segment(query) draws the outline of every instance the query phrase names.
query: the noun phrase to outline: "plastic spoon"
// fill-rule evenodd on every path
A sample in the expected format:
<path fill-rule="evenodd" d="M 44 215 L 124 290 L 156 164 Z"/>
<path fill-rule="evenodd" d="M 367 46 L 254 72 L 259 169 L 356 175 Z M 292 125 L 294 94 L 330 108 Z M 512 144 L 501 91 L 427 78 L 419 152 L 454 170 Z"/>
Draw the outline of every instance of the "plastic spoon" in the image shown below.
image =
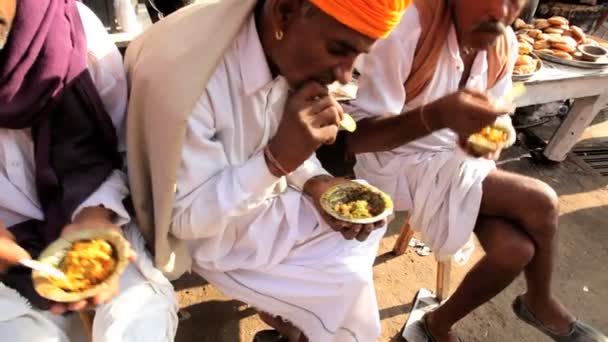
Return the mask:
<path fill-rule="evenodd" d="M 38 271 L 59 279 L 66 279 L 65 274 L 56 268 L 44 263 L 38 262 L 40 261 L 25 259 L 23 259 L 18 262 L 23 266 Z"/>

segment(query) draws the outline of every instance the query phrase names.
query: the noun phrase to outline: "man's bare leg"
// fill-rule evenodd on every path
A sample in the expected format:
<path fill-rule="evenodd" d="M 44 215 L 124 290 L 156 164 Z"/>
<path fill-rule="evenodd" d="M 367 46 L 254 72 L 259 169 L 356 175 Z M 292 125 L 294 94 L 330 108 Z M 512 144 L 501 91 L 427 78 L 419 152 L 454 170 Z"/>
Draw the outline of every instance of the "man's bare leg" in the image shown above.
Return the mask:
<path fill-rule="evenodd" d="M 567 332 L 575 318 L 551 295 L 551 286 L 558 212 L 558 200 L 554 191 L 547 185 L 534 179 L 498 170 L 491 173 L 483 183 L 483 195 L 479 219 L 475 230 L 487 255 L 469 272 L 452 297 L 443 305 L 427 317 L 427 322 L 435 337 L 441 341 L 454 341 L 455 337 L 448 334 L 451 326 L 482 304 L 492 298 L 510 284 L 521 271 L 525 269 L 528 291 L 524 297 L 524 302 L 540 320 L 557 331 Z M 515 248 L 506 255 L 510 257 L 517 253 L 521 269 L 517 271 L 517 261 L 511 264 L 504 259 L 505 249 Z M 525 247 L 518 249 L 510 245 L 519 239 Z M 529 262 L 524 263 L 526 254 L 532 250 Z"/>
<path fill-rule="evenodd" d="M 555 331 L 566 333 L 570 330 L 571 324 L 576 318 L 552 295 L 551 286 L 556 250 L 557 223 L 559 214 L 558 198 L 553 189 L 546 184 L 538 180 L 515 174 L 497 170 L 489 175 L 483 185 L 484 194 L 481 207 L 482 215 L 498 216 L 513 221 L 531 237 L 535 247 L 535 254 L 525 271 L 527 286 L 527 291 L 523 298 L 524 304 L 548 327 Z"/>
<path fill-rule="evenodd" d="M 427 316 L 427 326 L 437 341 L 457 341 L 457 337 L 450 333 L 451 327 L 457 322 L 478 307 L 488 301 L 499 293 L 505 288 L 522 272 L 524 268 L 531 260 L 534 254 L 534 245 L 527 235 L 507 221 L 496 218 L 479 217 L 475 231 L 484 249 L 486 254 L 469 272 L 451 297 L 441 306 Z"/>

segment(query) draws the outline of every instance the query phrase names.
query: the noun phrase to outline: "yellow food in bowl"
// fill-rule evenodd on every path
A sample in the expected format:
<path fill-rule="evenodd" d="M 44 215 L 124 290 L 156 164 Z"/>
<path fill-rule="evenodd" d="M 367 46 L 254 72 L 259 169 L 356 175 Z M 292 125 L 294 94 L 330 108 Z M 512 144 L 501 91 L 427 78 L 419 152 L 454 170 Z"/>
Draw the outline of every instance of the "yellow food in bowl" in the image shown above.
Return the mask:
<path fill-rule="evenodd" d="M 348 219 L 364 219 L 374 217 L 370 212 L 369 203 L 365 200 L 355 200 L 357 201 L 346 202 L 348 203 L 341 202 L 337 204 L 334 209 L 341 216 Z"/>
<path fill-rule="evenodd" d="M 72 244 L 72 248 L 67 252 L 59 268 L 66 274 L 66 279 L 53 279 L 54 285 L 66 291 L 75 292 L 83 291 L 96 285 L 102 282 L 108 278 L 114 270 L 116 266 L 116 261 L 112 245 L 103 239 L 86 240 L 77 241 Z"/>

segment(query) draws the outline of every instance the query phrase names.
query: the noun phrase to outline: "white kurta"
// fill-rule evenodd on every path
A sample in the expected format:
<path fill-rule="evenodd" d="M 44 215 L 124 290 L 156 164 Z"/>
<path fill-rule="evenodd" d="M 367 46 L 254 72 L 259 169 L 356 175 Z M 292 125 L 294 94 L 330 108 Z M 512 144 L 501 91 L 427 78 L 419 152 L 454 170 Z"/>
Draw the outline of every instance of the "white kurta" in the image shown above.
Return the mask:
<path fill-rule="evenodd" d="M 73 216 L 85 207 L 102 205 L 116 213 L 116 225 L 125 226 L 125 235 L 138 255 L 138 261 L 127 268 L 121 280 L 121 291 L 111 303 L 99 307 L 96 311 L 93 331 L 94 341 L 172 341 L 177 329 L 177 302 L 171 285 L 153 265 L 146 251 L 142 237 L 130 221 L 130 217 L 121 201 L 128 195 L 127 178 L 124 172 L 115 170 L 97 190 L 76 209 Z M 29 129 L 20 130 L 0 129 L 0 218 L 8 227 L 32 219 L 43 220 L 43 215 L 35 188 L 35 167 L 33 141 Z M 127 88 L 121 56 L 96 15 L 78 1 L 77 4 L 87 38 L 88 52 L 88 68 L 106 110 L 111 117 L 119 137 L 119 149 L 124 152 L 125 113 L 127 100 Z M 49 313 L 35 310 L 17 292 L 0 284 L 0 341 L 69 341 L 78 341 L 75 335 L 80 325 L 70 326 L 70 318 L 78 316 L 51 318 Z"/>
<path fill-rule="evenodd" d="M 252 305 L 263 311 L 283 317 L 301 329 L 311 341 L 375 341 L 380 331 L 379 315 L 373 285 L 372 266 L 384 228 L 374 232 L 366 242 L 348 241 L 329 227 L 319 216 L 315 208 L 300 190 L 310 177 L 326 173 L 314 155 L 290 176 L 278 178 L 271 174 L 266 164 L 262 151 L 276 131 L 282 116 L 288 90 L 284 77 L 272 79 L 252 16 L 225 54 L 190 117 L 177 184 L 172 230 L 177 237 L 188 240 L 196 272 L 228 295 Z"/>
<path fill-rule="evenodd" d="M 444 259 L 456 253 L 468 240 L 475 226 L 481 201 L 483 180 L 495 167 L 494 161 L 473 158 L 465 154 L 457 145 L 457 135 L 449 129 L 444 129 L 428 136 L 397 148 L 391 151 L 358 155 L 355 170 L 357 177 L 364 178 L 393 196 L 397 210 L 407 210 L 411 212 L 411 226 L 422 233 L 423 239 L 435 252 L 439 259 Z M 399 25 L 389 38 L 378 42 L 372 51 L 359 59 L 357 67 L 361 73 L 357 98 L 350 113 L 357 119 L 387 114 L 397 115 L 457 91 L 464 71 L 464 64 L 461 58 L 455 28 L 451 28 L 432 80 L 425 91 L 405 105 L 407 97 L 404 84 L 410 73 L 417 44 L 420 37 L 420 27 L 417 9 L 412 5 L 407 11 Z M 472 89 L 485 90 L 487 86 L 487 54 L 484 50 L 476 56 L 466 87 Z M 489 91 L 494 97 L 502 97 L 511 87 L 511 71 Z M 514 57 L 517 53 L 517 45 L 514 33 L 509 29 Z M 515 57 L 509 67 L 512 71 Z"/>

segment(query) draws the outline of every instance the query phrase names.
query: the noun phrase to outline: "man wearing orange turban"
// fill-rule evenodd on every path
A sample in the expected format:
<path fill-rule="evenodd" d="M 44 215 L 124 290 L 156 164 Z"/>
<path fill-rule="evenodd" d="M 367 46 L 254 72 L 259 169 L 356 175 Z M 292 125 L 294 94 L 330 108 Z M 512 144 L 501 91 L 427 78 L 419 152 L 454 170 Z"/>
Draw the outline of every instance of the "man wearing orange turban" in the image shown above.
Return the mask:
<path fill-rule="evenodd" d="M 380 333 L 380 323 L 373 282 L 372 265 L 385 228 L 384 220 L 368 224 L 353 224 L 328 218 L 318 206 L 320 197 L 329 187 L 349 180 L 331 177 L 313 155 L 318 146 L 334 142 L 343 114 L 341 106 L 328 95 L 327 85 L 336 81 L 346 82 L 350 80 L 355 59 L 361 53 L 368 52 L 377 39 L 387 36 L 397 24 L 410 0 L 313 0 L 208 0 L 181 10 L 163 19 L 131 44 L 125 56 L 131 91 L 128 130 L 129 165 L 133 203 L 143 234 L 155 249 L 156 266 L 174 279 L 190 268 L 228 295 L 251 305 L 262 312 L 263 319 L 280 332 L 268 331 L 258 334 L 255 340 L 299 342 L 376 341 Z"/>

